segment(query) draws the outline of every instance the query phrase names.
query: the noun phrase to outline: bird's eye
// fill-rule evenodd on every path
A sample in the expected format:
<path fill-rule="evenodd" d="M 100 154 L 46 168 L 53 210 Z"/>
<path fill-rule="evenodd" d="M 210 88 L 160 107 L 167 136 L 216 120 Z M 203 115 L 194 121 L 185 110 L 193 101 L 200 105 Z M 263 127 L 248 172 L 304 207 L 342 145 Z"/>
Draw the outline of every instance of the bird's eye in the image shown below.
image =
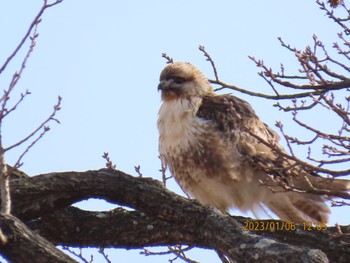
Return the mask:
<path fill-rule="evenodd" d="M 185 82 L 185 80 L 183 78 L 177 77 L 172 80 L 177 84 L 181 84 Z"/>

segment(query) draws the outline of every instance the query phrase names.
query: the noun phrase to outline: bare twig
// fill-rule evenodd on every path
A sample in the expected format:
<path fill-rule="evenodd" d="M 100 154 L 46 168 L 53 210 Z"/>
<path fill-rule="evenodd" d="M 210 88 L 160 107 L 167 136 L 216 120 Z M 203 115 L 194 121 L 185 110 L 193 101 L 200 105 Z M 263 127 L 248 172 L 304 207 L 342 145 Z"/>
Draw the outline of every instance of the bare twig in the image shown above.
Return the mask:
<path fill-rule="evenodd" d="M 116 165 L 114 164 L 113 163 L 110 158 L 109 155 L 109 153 L 107 152 L 103 152 L 105 153 L 101 156 L 106 160 L 106 166 L 107 168 L 112 170 L 116 170 Z"/>
<path fill-rule="evenodd" d="M 49 126 L 45 126 L 44 125 L 43 130 L 37 138 L 31 142 L 19 157 L 18 159 L 13 166 L 15 168 L 19 168 L 23 163 L 21 162 L 23 158 L 29 151 L 39 140 L 43 138 L 43 137 L 50 129 L 50 127 Z"/>
<path fill-rule="evenodd" d="M 161 169 L 159 170 L 162 174 L 162 182 L 165 188 L 166 186 L 166 181 L 171 178 L 172 178 L 172 176 L 168 176 L 166 175 L 166 171 L 167 167 L 165 163 L 159 155 L 158 157 L 161 161 Z"/>
<path fill-rule="evenodd" d="M 346 206 L 350 206 L 350 203 L 343 201 L 332 201 L 331 204 L 332 207 L 337 207 Z"/>
<path fill-rule="evenodd" d="M 166 59 L 167 60 L 167 64 L 172 64 L 174 62 L 172 57 L 168 56 L 166 53 L 162 53 L 162 57 Z"/>
<path fill-rule="evenodd" d="M 93 261 L 93 255 L 90 256 L 90 260 L 88 260 L 84 257 L 82 248 L 79 248 L 79 252 L 74 251 L 73 249 L 67 246 L 62 246 L 62 249 L 70 253 L 78 258 L 85 263 L 92 263 Z"/>
<path fill-rule="evenodd" d="M 343 20 L 335 16 L 333 10 L 329 10 L 326 6 L 325 3 L 318 0 L 315 2 L 319 5 L 320 9 L 325 11 L 328 17 L 332 19 L 335 23 L 342 27 L 345 33 L 348 35 L 350 34 L 350 30 L 348 26 L 343 22 Z M 334 7 L 338 6 L 341 2 L 340 0 L 330 0 L 331 6 Z"/>
<path fill-rule="evenodd" d="M 221 86 L 221 87 L 215 89 L 215 91 L 218 91 L 224 89 L 229 89 L 233 90 L 249 95 L 262 98 L 274 100 L 285 100 L 297 98 L 302 98 L 307 97 L 311 94 L 315 94 L 316 95 L 320 93 L 319 91 L 314 91 L 298 93 L 290 94 L 275 95 L 271 95 L 263 93 L 258 92 L 254 92 L 241 88 L 237 86 L 225 83 L 225 82 L 209 79 L 210 83 Z"/>
<path fill-rule="evenodd" d="M 200 51 L 203 52 L 203 53 L 206 58 L 206 60 L 210 62 L 213 70 L 214 72 L 215 80 L 218 81 L 219 79 L 219 77 L 217 71 L 216 66 L 213 60 L 207 51 L 206 51 L 204 46 L 202 45 L 200 45 L 199 48 Z"/>
<path fill-rule="evenodd" d="M 103 257 L 106 261 L 108 263 L 112 263 L 112 262 L 109 258 L 107 254 L 105 252 L 104 248 L 100 247 L 98 251 Z"/>
<path fill-rule="evenodd" d="M 142 177 L 143 176 L 141 172 L 141 168 L 140 165 L 136 165 L 138 166 L 134 166 L 134 168 L 136 172 L 139 176 L 140 177 Z"/>
<path fill-rule="evenodd" d="M 48 131 L 49 130 L 48 126 L 46 126 L 49 122 L 54 121 L 57 123 L 60 123 L 58 119 L 55 118 L 55 117 L 57 113 L 61 108 L 61 103 L 62 99 L 59 95 L 57 104 L 55 104 L 53 108 L 54 108 L 53 111 L 48 118 L 44 121 L 32 132 L 27 136 L 21 140 L 14 144 L 5 148 L 4 150 L 5 152 L 17 147 L 27 141 L 35 135 L 41 130 L 44 129 L 44 133 Z M 38 137 L 41 137 L 45 134 L 43 134 Z"/>
<path fill-rule="evenodd" d="M 144 249 L 140 254 L 142 254 L 146 256 L 163 255 L 175 254 L 175 258 L 171 259 L 169 259 L 169 262 L 174 262 L 178 259 L 180 259 L 188 263 L 199 263 L 189 258 L 185 255 L 185 252 L 190 250 L 194 247 L 190 246 L 188 246 L 183 248 L 182 245 L 176 245 L 174 246 L 168 246 L 168 250 L 167 251 L 163 251 L 153 252 L 145 248 Z"/>
<path fill-rule="evenodd" d="M 18 105 L 23 101 L 26 96 L 31 94 L 31 92 L 27 90 L 26 89 L 25 93 L 21 93 L 21 96 L 19 100 L 9 109 L 4 109 L 3 116 L 2 114 L 3 119 L 5 117 L 12 112 L 17 109 Z"/>
<path fill-rule="evenodd" d="M 40 22 L 41 22 L 41 18 L 46 9 L 62 2 L 64 0 L 57 0 L 50 4 L 49 4 L 47 0 L 44 0 L 44 4 L 43 5 L 36 16 L 35 17 L 33 21 L 29 27 L 26 33 L 18 45 L 15 49 L 0 68 L 0 74 L 2 73 L 10 62 L 16 55 L 28 38 L 33 30 L 34 27 L 35 29 Z"/>

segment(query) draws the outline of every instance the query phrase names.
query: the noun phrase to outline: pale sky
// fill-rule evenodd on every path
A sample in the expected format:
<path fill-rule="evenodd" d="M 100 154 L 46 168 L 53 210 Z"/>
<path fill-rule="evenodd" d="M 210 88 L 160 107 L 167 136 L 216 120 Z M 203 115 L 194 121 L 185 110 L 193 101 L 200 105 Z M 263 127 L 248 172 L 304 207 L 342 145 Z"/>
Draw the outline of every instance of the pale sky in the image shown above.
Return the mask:
<path fill-rule="evenodd" d="M 157 113 L 160 106 L 160 97 L 157 91 L 159 73 L 166 63 L 161 54 L 165 52 L 177 61 L 188 61 L 200 68 L 210 78 L 214 77 L 210 65 L 198 50 L 198 45 L 204 45 L 215 61 L 221 80 L 254 91 L 270 91 L 268 85 L 259 77 L 254 63 L 248 59 L 248 54 L 264 60 L 266 64 L 278 70 L 282 61 L 287 71 L 295 72 L 297 63 L 292 55 L 280 46 L 277 36 L 300 49 L 311 44 L 314 32 L 330 49 L 340 29 L 328 19 L 313 1 L 234 1 L 224 0 L 212 1 L 186 0 L 170 1 L 117 1 L 65 0 L 60 4 L 46 11 L 39 28 L 39 36 L 36 47 L 13 97 L 29 88 L 32 93 L 6 121 L 3 135 L 5 146 L 19 140 L 49 115 L 59 95 L 63 97 L 62 108 L 58 115 L 61 125 L 51 124 L 52 130 L 25 157 L 22 169 L 30 175 L 61 171 L 80 171 L 103 168 L 105 163 L 102 154 L 107 151 L 119 170 L 135 175 L 134 165 L 140 165 L 143 175 L 160 179 L 158 152 L 158 132 L 156 128 Z M 0 66 L 20 41 L 43 1 L 8 1 L 0 0 Z M 257 114 L 273 128 L 276 120 L 283 120 L 293 133 L 293 124 L 288 120 L 291 116 L 282 113 L 272 106 L 273 102 L 233 93 L 251 102 Z M 106 250 L 113 262 L 168 262 L 169 257 L 147 257 L 139 255 L 140 251 Z M 24 55 L 26 47 L 0 78 L 0 89 L 5 89 Z M 200 262 L 220 262 L 215 254 L 193 251 L 192 258 Z M 337 208 L 330 223 L 349 223 L 346 210 Z M 13 163 L 23 149 L 17 149 L 5 156 L 9 164 Z M 83 205 L 87 209 L 96 209 L 97 201 Z M 170 189 L 184 195 L 174 183 L 170 183 Z M 94 262 L 103 262 L 96 254 Z M 87 250 L 87 255 L 95 250 Z"/>

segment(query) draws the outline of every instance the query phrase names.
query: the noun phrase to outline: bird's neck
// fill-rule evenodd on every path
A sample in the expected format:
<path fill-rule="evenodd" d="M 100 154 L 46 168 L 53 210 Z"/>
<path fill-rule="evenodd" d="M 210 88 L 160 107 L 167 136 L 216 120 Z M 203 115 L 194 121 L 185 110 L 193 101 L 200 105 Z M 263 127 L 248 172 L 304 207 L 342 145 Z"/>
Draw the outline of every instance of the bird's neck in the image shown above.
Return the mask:
<path fill-rule="evenodd" d="M 168 101 L 164 101 L 159 111 L 158 124 L 160 144 L 160 152 L 167 151 L 166 149 L 173 148 L 177 148 L 181 146 L 183 149 L 188 147 L 193 131 L 197 121 L 196 114 L 200 105 L 201 105 L 202 99 L 200 98 L 193 98 L 189 99 L 179 99 Z"/>
<path fill-rule="evenodd" d="M 202 98 L 196 97 L 192 97 L 194 98 L 179 98 L 171 100 L 168 100 L 164 101 L 159 111 L 159 120 L 166 120 L 174 122 L 176 121 L 180 121 L 187 117 L 194 116 L 197 112 L 200 105 L 202 101 Z"/>

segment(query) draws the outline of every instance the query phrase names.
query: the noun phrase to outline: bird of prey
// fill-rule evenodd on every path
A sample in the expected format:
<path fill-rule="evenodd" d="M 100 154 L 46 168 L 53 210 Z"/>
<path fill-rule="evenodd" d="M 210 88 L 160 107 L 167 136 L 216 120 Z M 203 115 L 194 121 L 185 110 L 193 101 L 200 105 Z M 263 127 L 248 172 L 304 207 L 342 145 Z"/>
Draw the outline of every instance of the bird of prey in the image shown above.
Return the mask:
<path fill-rule="evenodd" d="M 166 66 L 161 73 L 158 88 L 161 92 L 162 103 L 157 123 L 159 131 L 159 147 L 160 157 L 185 193 L 204 204 L 212 206 L 223 212 L 233 209 L 238 209 L 243 212 L 251 211 L 255 214 L 262 209 L 268 208 L 282 220 L 294 222 L 298 224 L 305 222 L 327 222 L 330 211 L 329 207 L 325 204 L 325 197 L 309 192 L 313 189 L 321 189 L 345 192 L 350 189 L 350 181 L 343 179 L 324 178 L 316 175 L 312 175 L 282 158 L 279 153 L 284 152 L 282 148 L 278 143 L 278 135 L 260 120 L 248 102 L 229 94 L 223 95 L 216 94 L 206 76 L 192 64 L 184 62 L 176 62 Z M 287 191 L 283 184 L 299 191 Z M 268 145 L 275 145 L 275 149 Z"/>

